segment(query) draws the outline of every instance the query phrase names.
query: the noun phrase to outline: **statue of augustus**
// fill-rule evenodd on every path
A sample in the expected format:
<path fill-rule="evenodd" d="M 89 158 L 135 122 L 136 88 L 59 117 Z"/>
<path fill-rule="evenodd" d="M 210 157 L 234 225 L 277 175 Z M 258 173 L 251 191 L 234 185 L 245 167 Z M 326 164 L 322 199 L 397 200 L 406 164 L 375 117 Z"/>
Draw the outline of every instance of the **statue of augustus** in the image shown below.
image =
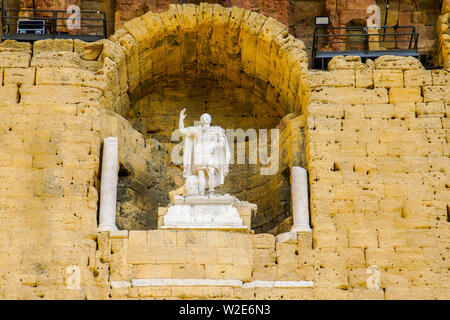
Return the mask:
<path fill-rule="evenodd" d="M 230 149 L 224 129 L 218 126 L 210 126 L 211 122 L 211 115 L 204 113 L 200 119 L 201 125 L 184 128 L 184 120 L 186 116 L 186 108 L 180 112 L 179 127 L 179 131 L 184 136 L 183 157 L 183 175 L 186 179 L 186 184 L 188 184 L 188 179 L 194 177 L 194 183 L 198 183 L 198 193 L 205 196 L 205 190 L 207 186 L 209 194 L 214 194 L 214 188 L 224 183 L 225 176 L 228 174 L 231 157 Z M 191 179 L 189 183 L 193 183 Z"/>

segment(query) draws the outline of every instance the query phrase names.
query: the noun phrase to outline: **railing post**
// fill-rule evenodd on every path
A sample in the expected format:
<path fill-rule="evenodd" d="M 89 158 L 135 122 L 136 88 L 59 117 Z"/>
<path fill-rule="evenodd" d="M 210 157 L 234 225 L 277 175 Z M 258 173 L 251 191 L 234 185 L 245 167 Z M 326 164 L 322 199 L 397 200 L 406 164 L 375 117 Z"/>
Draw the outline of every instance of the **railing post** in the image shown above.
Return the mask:
<path fill-rule="evenodd" d="M 54 38 L 56 38 L 56 34 L 57 22 L 57 13 L 55 12 L 53 12 L 52 28 L 54 30 L 52 30 Z"/>
<path fill-rule="evenodd" d="M 103 26 L 104 38 L 107 38 L 107 25 L 106 16 L 106 12 L 103 12 Z"/>
<path fill-rule="evenodd" d="M 312 61 L 314 67 L 316 63 L 316 38 L 317 26 L 314 30 L 313 37 L 312 55 Z"/>
<path fill-rule="evenodd" d="M 365 26 L 363 29 L 364 41 L 364 52 L 366 56 L 368 53 L 369 47 L 368 38 L 369 40 L 368 34 L 368 30 Z"/>
<path fill-rule="evenodd" d="M 411 50 L 412 43 L 414 38 L 414 28 L 413 28 L 411 33 L 411 37 L 409 43 L 408 50 Z"/>

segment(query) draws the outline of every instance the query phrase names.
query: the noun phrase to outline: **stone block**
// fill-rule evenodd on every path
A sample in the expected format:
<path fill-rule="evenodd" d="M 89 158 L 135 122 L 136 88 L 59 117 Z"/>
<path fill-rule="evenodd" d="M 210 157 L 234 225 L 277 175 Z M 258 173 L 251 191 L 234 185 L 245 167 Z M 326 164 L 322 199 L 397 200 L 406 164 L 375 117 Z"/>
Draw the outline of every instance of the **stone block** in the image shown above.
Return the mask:
<path fill-rule="evenodd" d="M 432 71 L 428 70 L 425 70 L 418 69 L 414 70 L 406 70 L 404 73 L 404 81 L 405 87 L 420 87 L 432 85 L 433 80 L 432 79 Z"/>
<path fill-rule="evenodd" d="M 90 42 L 85 42 L 78 39 L 75 39 L 73 42 L 74 49 L 73 51 L 79 54 L 81 59 L 90 61 L 94 61 L 97 60 L 101 53 L 103 49 L 103 42 L 101 41 L 97 41 L 92 43 Z"/>
<path fill-rule="evenodd" d="M 332 71 L 335 70 L 356 69 L 360 69 L 364 68 L 364 64 L 362 64 L 361 59 L 359 56 L 334 56 L 330 61 L 328 65 L 328 70 Z"/>
<path fill-rule="evenodd" d="M 252 265 L 244 266 L 237 266 L 216 264 L 212 263 L 205 264 L 205 278 L 210 279 L 229 279 L 246 281 L 250 281 L 252 277 Z"/>
<path fill-rule="evenodd" d="M 377 233 L 376 231 L 366 230 L 349 230 L 348 235 L 349 243 L 349 247 L 358 248 L 374 248 L 378 247 Z"/>
<path fill-rule="evenodd" d="M 450 90 L 448 85 L 444 86 L 427 86 L 423 88 L 423 94 L 424 102 L 429 102 L 438 101 L 443 102 L 450 103 L 450 93 L 449 95 Z"/>
<path fill-rule="evenodd" d="M 142 247 L 129 247 L 128 250 L 128 263 L 133 264 L 142 264 L 157 263 L 157 255 L 159 252 L 153 247 L 144 247 L 140 246 Z M 163 261 L 160 263 L 169 263 Z M 179 263 L 185 263 L 183 262 L 185 261 L 181 262 Z M 161 260 L 161 256 L 160 259 L 158 260 Z"/>
<path fill-rule="evenodd" d="M 147 246 L 147 240 L 148 232 L 146 231 L 129 231 L 129 238 L 128 243 L 129 247 L 143 247 Z"/>
<path fill-rule="evenodd" d="M 220 264 L 231 264 L 235 263 L 234 258 L 236 254 L 236 250 L 233 248 L 217 248 L 217 263 Z M 249 259 L 249 257 L 247 257 L 247 262 Z"/>
<path fill-rule="evenodd" d="M 307 73 L 307 80 L 306 84 L 311 88 L 322 87 L 326 86 L 339 87 L 355 87 L 355 71 L 352 69 L 346 69 L 344 70 L 322 71 L 316 70 L 312 70 Z"/>
<path fill-rule="evenodd" d="M 394 109 L 394 105 L 390 104 L 379 104 L 375 105 L 368 105 L 364 106 L 364 114 L 366 119 L 390 119 L 395 116 L 394 115 L 395 113 Z"/>
<path fill-rule="evenodd" d="M 401 119 L 404 118 L 414 118 L 415 116 L 415 110 L 416 106 L 415 103 L 398 103 L 394 105 L 394 116 Z"/>
<path fill-rule="evenodd" d="M 274 250 L 275 246 L 275 237 L 271 234 L 256 234 L 250 237 L 252 244 L 253 248 L 258 249 L 270 249 Z"/>
<path fill-rule="evenodd" d="M 207 232 L 203 231 L 197 231 L 193 230 L 195 231 L 176 231 L 176 245 L 181 247 L 185 246 L 186 247 L 205 247 L 207 246 L 207 242 L 206 240 L 207 236 Z"/>
<path fill-rule="evenodd" d="M 409 87 L 407 88 L 391 88 L 389 91 L 389 103 L 393 104 L 406 103 L 414 103 L 421 102 L 423 101 L 423 97 L 421 95 L 421 88 L 419 87 Z"/>
<path fill-rule="evenodd" d="M 45 102 L 56 102 L 64 104 L 65 103 L 86 103 L 96 101 L 100 98 L 101 91 L 95 88 L 91 88 L 75 86 L 40 85 L 27 85 L 23 84 L 20 88 L 21 101 L 28 103 Z"/>
<path fill-rule="evenodd" d="M 388 55 L 384 55 L 374 60 L 376 69 L 406 70 L 410 70 L 423 69 L 422 65 L 418 59 L 411 57 L 404 57 Z"/>
<path fill-rule="evenodd" d="M 393 247 L 401 247 L 406 245 L 407 244 L 407 240 L 405 231 L 395 230 L 379 230 L 378 235 L 379 240 L 380 248 Z"/>
<path fill-rule="evenodd" d="M 166 230 L 150 230 L 146 233 L 148 234 L 147 243 L 148 246 L 163 247 L 173 247 L 177 246 L 180 247 L 184 247 L 185 245 L 180 243 L 177 241 L 178 235 L 178 231 Z M 182 232 L 184 231 L 179 231 Z"/>
<path fill-rule="evenodd" d="M 48 67 L 53 67 L 76 68 L 80 68 L 80 58 L 78 54 L 74 52 L 40 52 L 42 53 L 35 54 L 31 60 L 30 66 L 41 67 L 39 68 Z"/>
<path fill-rule="evenodd" d="M 4 68 L 4 83 L 7 84 L 28 84 L 33 85 L 35 82 L 35 76 L 36 70 L 33 66 L 29 68 Z"/>
<path fill-rule="evenodd" d="M 444 118 L 446 110 L 445 109 L 445 104 L 442 102 L 430 102 L 428 103 L 417 103 L 416 106 L 416 112 L 418 117 L 431 117 Z"/>
<path fill-rule="evenodd" d="M 199 278 L 200 279 L 205 278 L 205 265 L 203 264 L 185 263 L 187 264 L 174 264 L 172 267 L 172 271 L 171 278 L 188 279 L 195 279 Z"/>
<path fill-rule="evenodd" d="M 10 85 L 12 84 L 8 85 L 0 86 L 0 94 L 1 98 L 0 102 L 0 106 L 8 106 L 17 104 L 18 100 L 18 87 L 15 85 Z"/>
<path fill-rule="evenodd" d="M 383 104 L 388 103 L 387 89 L 383 88 L 376 88 L 372 90 L 363 88 L 319 88 L 321 89 L 311 91 L 310 102 L 330 103 L 335 104 L 349 104 L 353 105 L 360 104 Z"/>
<path fill-rule="evenodd" d="M 368 266 L 372 265 L 376 265 L 380 268 L 392 268 L 394 264 L 393 263 L 393 259 L 391 258 L 395 256 L 395 252 L 393 248 L 368 248 L 366 251 L 366 258 L 367 264 Z"/>
<path fill-rule="evenodd" d="M 207 234 L 207 246 L 210 247 L 216 247 L 216 248 L 220 247 L 225 248 L 230 247 L 234 247 L 234 242 L 235 234 L 226 232 L 218 231 L 209 231 Z"/>
<path fill-rule="evenodd" d="M 450 83 L 450 72 L 446 70 L 432 70 L 431 73 L 432 77 L 432 85 L 438 86 L 442 86 L 447 85 Z M 431 84 L 427 84 L 427 85 L 431 85 Z"/>
<path fill-rule="evenodd" d="M 0 50 L 0 67 L 11 68 L 28 68 L 30 65 L 31 55 L 25 52 L 11 52 L 7 51 L 1 52 Z"/>
<path fill-rule="evenodd" d="M 209 259 L 203 257 L 206 256 L 192 251 L 193 248 L 189 248 L 188 250 L 184 247 L 155 247 L 156 262 L 161 264 L 182 263 L 186 263 L 189 258 L 189 262 L 196 263 L 207 263 L 205 262 L 198 262 L 201 261 L 205 261 Z"/>
<path fill-rule="evenodd" d="M 253 264 L 257 267 L 263 267 L 267 266 L 274 265 L 276 261 L 276 257 L 275 250 L 271 249 L 254 249 L 253 252 Z"/>
<path fill-rule="evenodd" d="M 48 67 L 42 68 L 37 68 L 36 73 L 36 84 L 39 85 L 43 84 L 48 85 L 65 85 L 86 86 L 93 87 L 98 89 L 103 90 L 107 89 L 107 80 L 105 76 L 101 75 L 96 75 L 92 72 L 87 70 L 83 70 L 76 68 Z M 113 90 L 116 88 L 111 88 L 109 89 Z"/>
<path fill-rule="evenodd" d="M 369 67 L 365 67 L 367 68 L 356 69 L 355 72 L 355 84 L 357 88 L 371 88 L 373 85 L 373 69 Z"/>
<path fill-rule="evenodd" d="M 22 52 L 26 53 L 31 54 L 32 45 L 28 42 L 20 42 L 12 40 L 6 40 L 0 43 L 0 52 Z"/>
<path fill-rule="evenodd" d="M 186 252 L 187 257 L 190 263 L 192 263 L 197 264 L 195 263 L 202 264 L 215 263 L 217 260 L 217 251 L 215 248 L 207 247 L 187 247 Z"/>
<path fill-rule="evenodd" d="M 278 264 L 291 264 L 297 267 L 298 259 L 298 248 L 297 243 L 292 244 L 288 243 L 277 243 L 276 246 L 276 255 Z"/>
<path fill-rule="evenodd" d="M 377 89 L 377 87 L 382 87 L 389 88 L 398 87 L 402 88 L 404 86 L 403 71 L 399 70 L 392 70 L 382 69 L 380 70 L 374 70 L 373 73 L 373 77 L 374 85 Z"/>
<path fill-rule="evenodd" d="M 61 51 L 72 52 L 73 50 L 73 40 L 71 39 L 57 39 L 53 40 L 51 39 L 48 39 L 44 40 L 39 40 L 34 42 L 33 45 L 33 55 L 36 55 L 43 52 L 63 52 Z"/>
<path fill-rule="evenodd" d="M 132 273 L 134 278 L 139 279 L 167 279 L 172 277 L 172 271 L 176 264 L 163 264 L 148 263 L 144 264 L 132 265 Z M 181 278 L 183 277 L 178 277 Z"/>

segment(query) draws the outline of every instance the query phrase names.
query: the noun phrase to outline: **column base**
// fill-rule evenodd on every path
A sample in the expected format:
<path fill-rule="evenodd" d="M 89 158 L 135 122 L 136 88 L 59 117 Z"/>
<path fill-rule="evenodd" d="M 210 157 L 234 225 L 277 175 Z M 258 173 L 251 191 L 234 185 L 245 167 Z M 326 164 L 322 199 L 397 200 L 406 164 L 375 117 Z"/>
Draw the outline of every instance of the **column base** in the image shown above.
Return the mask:
<path fill-rule="evenodd" d="M 102 225 L 99 225 L 97 231 L 99 232 L 112 231 L 116 231 L 119 229 L 114 225 L 100 224 Z"/>
<path fill-rule="evenodd" d="M 290 232 L 295 232 L 293 233 L 300 232 L 311 232 L 312 230 L 309 225 L 295 225 L 291 228 Z"/>

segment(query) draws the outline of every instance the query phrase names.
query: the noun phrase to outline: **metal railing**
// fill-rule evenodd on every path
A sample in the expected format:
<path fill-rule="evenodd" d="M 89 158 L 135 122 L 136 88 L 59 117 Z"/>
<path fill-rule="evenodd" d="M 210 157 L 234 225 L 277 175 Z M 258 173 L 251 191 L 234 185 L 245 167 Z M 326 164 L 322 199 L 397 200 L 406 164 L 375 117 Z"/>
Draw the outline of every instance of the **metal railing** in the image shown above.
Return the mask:
<path fill-rule="evenodd" d="M 79 39 L 85 41 L 96 41 L 107 37 L 106 14 L 102 11 L 80 11 L 79 19 L 80 27 L 77 29 L 71 28 L 67 25 L 67 21 L 72 14 L 62 10 L 15 9 L 10 9 L 3 7 L 2 14 L 2 40 L 34 41 L 44 39 Z M 43 20 L 45 23 L 45 32 L 42 34 L 26 33 L 19 33 L 17 29 L 19 21 L 24 21 Z"/>
<path fill-rule="evenodd" d="M 355 55 L 364 58 L 376 58 L 382 55 L 419 56 L 418 51 L 418 40 L 419 36 L 414 26 L 385 26 L 383 27 L 316 27 L 314 31 L 313 42 L 312 55 L 314 67 L 318 67 L 325 68 L 325 61 L 337 55 Z"/>
<path fill-rule="evenodd" d="M 223 1 L 216 1 L 225 4 L 228 8 L 229 6 L 228 0 L 221 0 Z M 192 1 L 186 0 L 187 1 L 180 0 L 180 4 L 186 3 L 190 3 Z M 208 1 L 197 1 L 198 3 L 203 2 L 210 2 Z"/>

